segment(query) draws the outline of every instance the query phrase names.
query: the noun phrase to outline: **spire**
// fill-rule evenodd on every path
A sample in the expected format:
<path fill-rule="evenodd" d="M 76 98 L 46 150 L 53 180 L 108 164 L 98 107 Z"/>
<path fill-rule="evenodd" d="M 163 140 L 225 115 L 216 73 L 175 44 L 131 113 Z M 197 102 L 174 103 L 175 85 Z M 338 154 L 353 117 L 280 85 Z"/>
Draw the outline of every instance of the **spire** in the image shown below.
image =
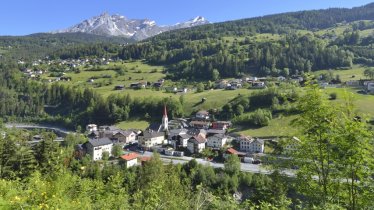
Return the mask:
<path fill-rule="evenodd" d="M 163 116 L 166 117 L 167 117 L 167 112 L 166 105 L 164 105 L 164 112 Z"/>

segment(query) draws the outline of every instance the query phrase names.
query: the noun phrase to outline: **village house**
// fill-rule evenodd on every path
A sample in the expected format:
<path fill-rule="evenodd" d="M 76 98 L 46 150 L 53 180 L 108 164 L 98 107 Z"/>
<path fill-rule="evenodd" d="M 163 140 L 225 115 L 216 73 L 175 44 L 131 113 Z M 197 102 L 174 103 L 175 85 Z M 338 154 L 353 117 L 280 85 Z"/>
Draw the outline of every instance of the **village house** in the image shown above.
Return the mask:
<path fill-rule="evenodd" d="M 132 166 L 137 166 L 138 164 L 138 159 L 139 155 L 136 153 L 132 153 L 134 152 L 126 154 L 125 154 L 121 156 L 120 155 L 120 160 L 126 167 L 127 168 L 134 167 Z"/>
<path fill-rule="evenodd" d="M 250 153 L 263 153 L 264 151 L 264 141 L 260 139 L 255 139 L 248 137 L 241 137 L 240 140 L 240 150 L 243 151 Z"/>
<path fill-rule="evenodd" d="M 265 82 L 253 82 L 252 84 L 252 88 L 259 89 L 267 88 L 266 87 Z"/>
<path fill-rule="evenodd" d="M 168 135 L 169 145 L 170 143 L 173 147 L 175 149 L 183 147 L 187 147 L 187 143 L 191 136 L 187 134 L 188 130 L 186 129 L 174 129 L 169 131 L 169 137 Z"/>
<path fill-rule="evenodd" d="M 162 132 L 158 132 L 146 130 L 143 134 L 138 137 L 138 141 L 140 146 L 146 149 L 149 149 L 154 146 L 164 144 L 165 140 L 165 134 Z"/>
<path fill-rule="evenodd" d="M 228 83 L 228 81 L 226 80 L 220 80 L 216 82 L 216 89 L 225 89 L 227 87 Z"/>
<path fill-rule="evenodd" d="M 293 153 L 297 150 L 300 145 L 300 141 L 301 142 L 297 137 L 292 137 L 294 138 L 283 140 L 282 139 L 281 144 L 283 149 L 282 153 L 288 155 Z"/>
<path fill-rule="evenodd" d="M 193 154 L 202 152 L 203 149 L 205 149 L 206 140 L 205 136 L 201 135 L 192 137 L 188 140 L 187 147 L 188 151 Z"/>
<path fill-rule="evenodd" d="M 86 131 L 90 133 L 93 132 L 97 131 L 97 125 L 95 124 L 88 124 L 86 127 Z"/>
<path fill-rule="evenodd" d="M 119 143 L 123 143 L 127 144 L 134 143 L 136 140 L 136 134 L 132 131 L 124 131 L 121 130 L 113 132 L 113 134 L 111 138 L 113 141 L 117 141 Z"/>
<path fill-rule="evenodd" d="M 212 122 L 211 127 L 212 125 L 212 129 L 223 130 L 225 130 L 229 128 L 230 126 L 231 128 L 232 123 L 228 121 L 214 121 L 216 122 Z"/>
<path fill-rule="evenodd" d="M 209 147 L 213 149 L 217 149 L 217 150 L 221 148 L 226 144 L 227 140 L 227 136 L 223 134 L 216 134 L 207 138 L 207 145 L 205 146 Z"/>
<path fill-rule="evenodd" d="M 370 83 L 369 81 L 365 87 L 366 91 L 371 94 L 374 94 L 374 81 L 371 81 Z"/>
<path fill-rule="evenodd" d="M 191 121 L 190 124 L 191 127 L 199 129 L 207 129 L 209 128 L 211 124 L 210 122 L 202 121 Z"/>
<path fill-rule="evenodd" d="M 351 81 L 347 81 L 344 83 L 348 86 L 353 87 L 359 87 L 360 86 L 360 82 L 357 80 L 349 80 Z"/>
<path fill-rule="evenodd" d="M 201 120 L 209 120 L 210 116 L 209 118 L 209 112 L 204 110 L 200 110 L 202 111 L 198 111 L 195 116 L 196 119 Z"/>
<path fill-rule="evenodd" d="M 188 141 L 191 137 L 190 135 L 186 134 L 180 134 L 175 136 L 174 136 L 171 138 L 170 143 L 173 147 L 174 149 L 181 148 L 186 148 L 188 145 Z"/>
<path fill-rule="evenodd" d="M 108 138 L 101 138 L 97 139 L 90 139 L 85 145 L 87 152 L 87 154 L 90 154 L 92 158 L 92 160 L 101 160 L 104 152 L 108 152 L 110 156 L 111 154 L 113 145 L 112 141 Z"/>

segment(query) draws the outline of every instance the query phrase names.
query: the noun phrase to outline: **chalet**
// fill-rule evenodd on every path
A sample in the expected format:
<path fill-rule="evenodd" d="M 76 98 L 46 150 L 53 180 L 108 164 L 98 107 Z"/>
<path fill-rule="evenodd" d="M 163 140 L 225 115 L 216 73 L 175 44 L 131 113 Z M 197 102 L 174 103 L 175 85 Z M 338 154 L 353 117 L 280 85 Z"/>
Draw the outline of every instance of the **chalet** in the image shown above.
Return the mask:
<path fill-rule="evenodd" d="M 130 168 L 130 167 L 138 165 L 138 159 L 139 155 L 136 153 L 127 153 L 129 154 L 125 154 L 121 156 L 120 157 L 121 162 L 123 162 L 123 164 L 127 167 L 125 168 Z"/>
<path fill-rule="evenodd" d="M 140 146 L 146 149 L 149 149 L 154 146 L 164 144 L 165 140 L 165 134 L 162 132 L 149 131 L 145 131 L 143 134 L 138 137 L 138 141 Z"/>
<path fill-rule="evenodd" d="M 264 141 L 260 139 L 254 139 L 249 137 L 245 137 L 240 139 L 240 150 L 243 151 L 251 153 L 263 153 L 264 151 Z"/>
<path fill-rule="evenodd" d="M 195 136 L 190 138 L 188 141 L 187 145 L 187 149 L 193 154 L 194 153 L 200 153 L 204 148 L 205 150 L 206 138 L 204 136 L 200 135 L 199 136 Z"/>
<path fill-rule="evenodd" d="M 101 138 L 97 139 L 91 139 L 86 143 L 85 144 L 87 154 L 90 154 L 92 158 L 92 160 L 101 160 L 104 152 L 108 152 L 110 156 L 111 154 L 111 153 L 113 145 L 112 141 L 108 138 Z"/>
<path fill-rule="evenodd" d="M 207 129 L 209 128 L 211 124 L 210 122 L 200 121 L 191 121 L 190 124 L 191 127 L 199 129 Z"/>
<path fill-rule="evenodd" d="M 217 122 L 212 122 L 212 129 L 221 130 L 225 130 L 232 126 L 232 123 L 229 121 L 215 121 Z"/>
<path fill-rule="evenodd" d="M 224 148 L 222 147 L 226 144 L 227 140 L 227 136 L 222 134 L 216 134 L 207 138 L 207 145 L 205 146 L 209 147 L 213 149 L 219 149 Z"/>
<path fill-rule="evenodd" d="M 89 132 L 93 132 L 97 131 L 97 125 L 95 124 L 88 124 L 86 127 L 86 131 Z"/>
<path fill-rule="evenodd" d="M 203 120 L 209 120 L 209 112 L 204 110 L 200 110 L 202 111 L 197 112 L 195 116 L 196 119 Z"/>
<path fill-rule="evenodd" d="M 136 140 L 136 134 L 134 132 L 130 131 L 126 131 L 118 130 L 120 131 L 115 131 L 112 136 L 111 139 L 120 143 L 131 144 L 129 143 L 134 143 Z"/>

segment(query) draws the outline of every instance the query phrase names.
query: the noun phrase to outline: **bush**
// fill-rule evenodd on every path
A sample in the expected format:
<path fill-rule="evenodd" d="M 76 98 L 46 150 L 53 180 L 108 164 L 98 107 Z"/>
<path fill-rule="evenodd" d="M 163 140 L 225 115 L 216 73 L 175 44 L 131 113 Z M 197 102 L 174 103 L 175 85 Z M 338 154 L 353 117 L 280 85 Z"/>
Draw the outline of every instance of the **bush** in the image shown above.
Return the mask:
<path fill-rule="evenodd" d="M 272 113 L 268 110 L 261 109 L 257 109 L 255 112 L 248 114 L 241 115 L 233 119 L 233 123 L 238 124 L 247 125 L 264 127 L 262 126 L 268 126 L 270 122 L 272 119 Z"/>
<path fill-rule="evenodd" d="M 337 93 L 334 92 L 329 94 L 330 98 L 330 100 L 336 100 L 337 98 Z"/>
<path fill-rule="evenodd" d="M 198 83 L 196 87 L 197 88 L 197 92 L 199 93 L 204 91 L 204 85 L 202 83 Z"/>

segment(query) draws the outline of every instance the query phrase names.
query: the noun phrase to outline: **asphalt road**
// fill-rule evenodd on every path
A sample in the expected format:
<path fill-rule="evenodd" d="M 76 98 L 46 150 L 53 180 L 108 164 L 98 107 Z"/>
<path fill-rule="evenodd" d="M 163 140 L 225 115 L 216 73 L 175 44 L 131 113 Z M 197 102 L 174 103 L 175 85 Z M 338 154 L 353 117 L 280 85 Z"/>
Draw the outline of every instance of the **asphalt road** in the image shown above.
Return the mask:
<path fill-rule="evenodd" d="M 253 173 L 266 174 L 270 174 L 272 171 L 265 168 L 260 164 L 242 163 L 241 164 L 241 171 L 246 172 Z M 184 164 L 195 158 L 189 157 L 180 157 L 168 156 L 160 154 L 161 160 L 166 163 L 170 163 L 171 162 L 174 164 Z M 203 159 L 197 158 L 196 160 L 198 164 L 210 166 L 216 168 L 224 168 L 224 164 L 223 163 L 219 163 L 208 161 Z M 286 175 L 291 177 L 295 176 L 295 173 L 291 170 L 287 170 L 282 172 Z M 149 157 L 153 155 L 153 153 L 151 152 L 146 151 L 143 155 Z"/>

